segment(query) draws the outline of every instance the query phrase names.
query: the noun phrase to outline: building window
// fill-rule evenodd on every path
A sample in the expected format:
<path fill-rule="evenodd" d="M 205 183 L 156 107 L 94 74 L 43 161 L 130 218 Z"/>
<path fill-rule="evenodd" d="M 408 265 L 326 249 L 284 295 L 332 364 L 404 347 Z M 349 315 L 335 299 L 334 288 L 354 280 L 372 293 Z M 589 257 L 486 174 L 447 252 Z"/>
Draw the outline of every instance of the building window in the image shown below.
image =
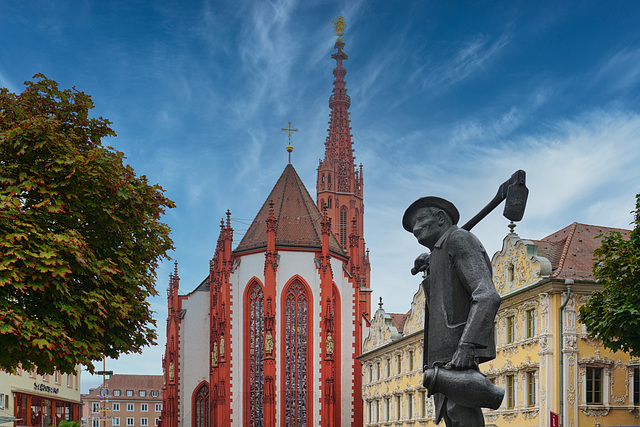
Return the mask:
<path fill-rule="evenodd" d="M 146 403 L 141 403 L 141 409 L 140 407 L 141 412 L 148 412 L 148 404 Z"/>
<path fill-rule="evenodd" d="M 57 371 L 54 371 L 54 381 L 56 384 L 60 384 L 60 380 L 59 371 L 55 370 Z"/>
<path fill-rule="evenodd" d="M 368 419 L 371 424 L 373 422 L 373 418 L 372 403 L 370 400 L 369 402 L 367 402 L 368 415 Z"/>
<path fill-rule="evenodd" d="M 48 374 L 44 373 L 43 375 L 42 373 L 42 379 L 44 382 L 48 382 Z"/>
<path fill-rule="evenodd" d="M 139 390 L 139 397 L 146 397 L 146 390 Z"/>
<path fill-rule="evenodd" d="M 526 334 L 527 338 L 533 338 L 535 335 L 535 313 L 534 309 L 531 309 L 526 311 Z"/>
<path fill-rule="evenodd" d="M 127 417 L 126 424 L 128 426 L 133 426 L 134 424 L 134 418 L 132 417 Z"/>
<path fill-rule="evenodd" d="M 510 263 L 508 269 L 508 281 L 509 283 L 513 283 L 515 280 L 515 268 L 514 264 Z"/>
<path fill-rule="evenodd" d="M 159 423 L 159 418 L 155 418 L 154 421 L 154 425 L 157 427 Z"/>
<path fill-rule="evenodd" d="M 120 426 L 120 418 L 118 417 L 113 417 L 112 420 L 112 425 L 115 426 Z"/>
<path fill-rule="evenodd" d="M 67 387 L 71 387 L 71 374 L 67 374 L 66 379 L 67 377 Z"/>
<path fill-rule="evenodd" d="M 515 338 L 514 332 L 514 322 L 515 318 L 514 316 L 510 316 L 506 318 L 506 332 L 507 344 L 513 343 Z"/>
<path fill-rule="evenodd" d="M 126 411 L 130 412 L 134 411 L 134 403 L 127 403 Z"/>
<path fill-rule="evenodd" d="M 603 368 L 586 367 L 586 403 L 595 405 L 598 404 L 602 404 L 602 386 Z"/>
<path fill-rule="evenodd" d="M 408 368 L 410 373 L 411 372 L 414 370 L 414 351 L 412 350 L 410 351 L 409 352 L 408 360 L 409 366 Z"/>
<path fill-rule="evenodd" d="M 418 396 L 419 396 L 420 414 L 420 418 L 426 418 L 427 415 L 426 410 L 426 395 L 425 391 L 419 391 Z"/>
<path fill-rule="evenodd" d="M 35 372 L 34 370 L 30 370 L 29 373 L 29 377 L 34 378 L 35 376 Z"/>
<path fill-rule="evenodd" d="M 209 391 L 207 383 L 203 383 L 199 388 L 196 394 L 194 402 L 194 406 L 193 410 L 195 415 L 195 427 L 208 427 L 209 423 Z M 258 425 L 253 423 L 252 422 L 251 426 Z"/>
<path fill-rule="evenodd" d="M 381 368 L 380 363 L 379 361 L 376 365 L 376 379 L 378 382 L 381 378 Z"/>
<path fill-rule="evenodd" d="M 391 375 L 391 364 L 390 359 L 386 359 L 385 362 L 385 369 L 386 377 L 390 377 Z"/>
<path fill-rule="evenodd" d="M 120 403 L 115 402 L 113 403 L 112 404 L 112 411 L 120 411 Z"/>
<path fill-rule="evenodd" d="M 159 397 L 159 391 L 155 390 L 151 391 L 151 397 Z"/>
<path fill-rule="evenodd" d="M 379 422 L 380 420 L 380 400 L 376 400 L 375 402 L 376 418 L 376 422 Z"/>
<path fill-rule="evenodd" d="M 402 355 L 400 354 L 396 356 L 397 372 L 398 375 L 402 373 Z"/>
<path fill-rule="evenodd" d="M 640 367 L 636 366 L 633 369 L 633 405 L 636 406 L 640 406 Z"/>
<path fill-rule="evenodd" d="M 396 400 L 395 404 L 396 408 L 396 414 L 395 419 L 397 420 L 401 420 L 401 396 L 399 395 L 397 395 L 395 400 Z"/>
<path fill-rule="evenodd" d="M 162 410 L 162 404 L 160 403 L 156 403 L 155 406 L 155 412 L 161 412 Z"/>
<path fill-rule="evenodd" d="M 507 404 L 507 408 L 509 409 L 513 409 L 515 405 L 515 399 L 514 380 L 514 376 L 512 375 L 507 375 L 506 378 L 506 384 Z"/>
<path fill-rule="evenodd" d="M 113 396 L 118 397 L 121 395 L 121 391 L 119 390 L 114 390 L 113 392 Z"/>
<path fill-rule="evenodd" d="M 406 403 L 407 407 L 406 411 L 407 417 L 409 420 L 413 419 L 413 395 L 411 394 L 407 394 L 406 399 Z"/>
<path fill-rule="evenodd" d="M 140 420 L 140 425 L 144 427 L 144 426 L 148 426 L 148 418 L 144 417 L 141 417 Z"/>
<path fill-rule="evenodd" d="M 385 398 L 385 421 L 390 421 L 390 416 L 391 418 L 390 411 L 390 398 Z"/>
<path fill-rule="evenodd" d="M 93 417 L 92 420 L 92 427 L 100 427 L 100 418 L 98 417 Z"/>
<path fill-rule="evenodd" d="M 308 382 L 308 362 L 309 340 L 308 325 L 309 321 L 308 308 L 310 303 L 306 287 L 301 283 L 296 281 L 291 284 L 285 293 L 284 310 L 285 329 L 284 340 L 285 347 L 283 356 L 285 368 L 284 383 L 285 395 L 283 413 L 287 426 L 307 425 L 307 414 L 312 412 L 308 391 L 312 389 Z"/>
<path fill-rule="evenodd" d="M 134 395 L 133 390 L 126 390 L 126 396 L 128 397 L 132 397 Z"/>
<path fill-rule="evenodd" d="M 99 412 L 100 408 L 100 404 L 97 402 L 93 402 L 92 405 L 92 413 L 96 413 Z"/>
<path fill-rule="evenodd" d="M 527 389 L 527 407 L 531 407 L 536 405 L 536 397 L 535 376 L 535 372 L 531 371 L 526 373 Z"/>
<path fill-rule="evenodd" d="M 246 397 L 249 401 L 245 401 L 249 409 L 249 419 L 248 421 L 251 426 L 258 425 L 262 419 L 263 409 L 264 381 L 264 366 L 265 314 L 264 293 L 260 283 L 254 282 L 249 285 L 246 296 L 245 305 L 247 308 L 247 317 L 245 340 L 245 345 L 250 349 L 249 354 L 245 386 L 249 388 Z"/>

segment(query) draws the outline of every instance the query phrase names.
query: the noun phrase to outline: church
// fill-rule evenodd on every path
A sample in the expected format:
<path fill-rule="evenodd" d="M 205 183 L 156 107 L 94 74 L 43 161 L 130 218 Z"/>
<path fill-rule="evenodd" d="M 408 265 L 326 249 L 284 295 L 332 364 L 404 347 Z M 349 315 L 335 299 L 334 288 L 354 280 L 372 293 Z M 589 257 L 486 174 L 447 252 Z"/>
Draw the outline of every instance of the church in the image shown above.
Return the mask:
<path fill-rule="evenodd" d="M 168 296 L 167 342 L 163 362 L 164 377 L 162 427 L 257 426 L 361 426 L 363 422 L 361 362 L 356 357 L 360 355 L 369 317 L 371 300 L 369 256 L 364 239 L 363 169 L 355 163 L 349 115 L 350 98 L 347 94 L 343 61 L 348 59 L 342 39 L 343 23 L 339 17 L 336 26 L 337 41 L 331 56 L 335 61 L 333 89 L 329 98 L 330 118 L 324 156 L 317 169 L 316 198 L 315 202 L 291 163 L 287 164 L 246 233 L 235 247 L 230 211 L 221 222 L 219 238 L 206 278 L 187 295 L 179 295 L 178 265 L 170 276 Z"/>

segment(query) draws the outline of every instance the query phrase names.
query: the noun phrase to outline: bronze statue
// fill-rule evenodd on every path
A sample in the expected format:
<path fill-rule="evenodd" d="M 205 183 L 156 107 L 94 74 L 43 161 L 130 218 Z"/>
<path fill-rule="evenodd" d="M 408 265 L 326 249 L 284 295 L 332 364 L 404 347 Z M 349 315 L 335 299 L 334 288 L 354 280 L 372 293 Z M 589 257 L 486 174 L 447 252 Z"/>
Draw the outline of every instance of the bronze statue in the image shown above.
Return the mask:
<path fill-rule="evenodd" d="M 448 427 L 481 427 L 485 425 L 481 407 L 498 409 L 504 396 L 504 390 L 490 382 L 479 370 L 478 364 L 494 359 L 496 355 L 494 336 L 494 319 L 500 304 L 500 298 L 493 284 L 490 260 L 482 244 L 469 230 L 506 198 L 504 215 L 513 222 L 522 219 L 528 193 L 525 183 L 525 171 L 519 170 L 508 180 L 500 186 L 494 199 L 479 213 L 462 227 L 457 226 L 460 216 L 456 207 L 450 201 L 434 196 L 420 198 L 410 205 L 403 216 L 402 225 L 417 238 L 418 242 L 429 249 L 431 253 L 424 253 L 416 258 L 411 273 L 426 272 L 422 285 L 426 296 L 423 363 L 424 370 L 423 384 L 434 398 L 437 424 L 443 419 Z"/>

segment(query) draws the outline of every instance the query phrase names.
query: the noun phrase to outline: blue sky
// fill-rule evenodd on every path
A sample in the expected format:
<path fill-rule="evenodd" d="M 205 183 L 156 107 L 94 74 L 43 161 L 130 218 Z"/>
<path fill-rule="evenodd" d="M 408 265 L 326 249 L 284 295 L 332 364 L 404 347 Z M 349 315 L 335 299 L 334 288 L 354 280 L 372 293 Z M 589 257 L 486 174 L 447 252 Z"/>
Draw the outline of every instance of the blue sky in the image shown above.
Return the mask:
<path fill-rule="evenodd" d="M 640 177 L 640 8 L 635 1 L 532 2 L 528 1 L 242 1 L 0 1 L 0 85 L 18 93 L 36 72 L 92 95 L 95 115 L 110 119 L 118 136 L 102 141 L 123 152 L 136 172 L 163 186 L 177 206 L 165 216 L 177 249 L 170 256 L 179 261 L 180 290 L 187 294 L 206 276 L 225 210 L 231 209 L 237 244 L 287 163 L 286 136 L 280 129 L 290 121 L 295 125 L 293 164 L 313 196 L 318 159 L 323 156 L 335 62 L 330 57 L 334 42 L 331 20 L 341 13 L 346 16 L 347 87 L 353 103 L 350 108 L 356 161 L 364 164 L 365 194 L 365 238 L 371 251 L 373 299 L 383 298 L 386 311 L 406 312 L 419 281 L 408 272 L 421 247 L 399 224 L 403 211 L 413 200 L 424 195 L 441 195 L 458 205 L 462 223 L 489 202 L 502 182 L 518 169 L 526 169 L 530 195 L 525 217 L 515 230 L 524 238 L 539 239 L 574 222 L 628 228 Z M 157 286 L 160 296 L 151 300 L 157 315 L 160 339 L 157 347 L 106 364 L 117 373 L 161 373 L 170 260 L 159 268 Z M 508 229 L 500 207 L 474 229 L 491 255 L 499 249 Z M 83 375 L 83 392 L 97 384 L 97 379 Z"/>

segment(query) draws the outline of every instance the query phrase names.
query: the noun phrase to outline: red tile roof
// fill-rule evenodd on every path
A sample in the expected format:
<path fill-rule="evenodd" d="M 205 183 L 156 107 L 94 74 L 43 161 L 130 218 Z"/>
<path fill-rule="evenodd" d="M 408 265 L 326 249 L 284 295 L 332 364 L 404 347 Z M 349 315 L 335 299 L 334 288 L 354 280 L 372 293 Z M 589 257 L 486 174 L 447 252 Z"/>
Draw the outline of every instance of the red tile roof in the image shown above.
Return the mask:
<path fill-rule="evenodd" d="M 163 384 L 163 375 L 138 375 L 116 374 L 109 379 L 106 379 L 110 394 L 113 394 L 113 390 L 121 390 L 121 395 L 116 399 L 121 400 L 140 400 L 138 393 L 139 389 L 147 391 L 146 396 L 141 399 L 154 400 L 158 400 L 158 397 L 152 397 L 150 391 L 158 391 L 161 399 Z M 90 390 L 88 394 L 82 397 L 88 399 L 97 398 L 99 392 L 98 388 Z M 126 396 L 126 390 L 134 390 L 133 396 Z"/>
<path fill-rule="evenodd" d="M 404 314 L 392 313 L 388 313 L 391 318 L 391 325 L 397 329 L 398 333 L 402 334 L 403 332 L 403 328 L 406 320 L 409 316 L 410 315 L 410 311 Z"/>
<path fill-rule="evenodd" d="M 276 237 L 276 247 L 296 247 L 321 249 L 322 244 L 321 223 L 321 214 L 297 173 L 292 165 L 288 164 L 244 236 L 234 252 L 236 253 L 265 248 L 267 240 L 266 221 L 269 215 L 269 204 L 272 200 L 274 204 L 274 216 L 277 220 Z M 344 256 L 345 254 L 332 232 L 329 241 L 329 251 Z"/>
<path fill-rule="evenodd" d="M 610 232 L 620 232 L 627 240 L 630 236 L 630 230 L 583 224 L 574 222 L 574 223 L 542 239 L 534 242 L 538 248 L 538 255 L 548 258 L 552 265 L 552 272 L 551 277 L 562 278 L 593 279 L 592 269 L 593 265 L 593 251 L 600 246 L 600 236 Z"/>

